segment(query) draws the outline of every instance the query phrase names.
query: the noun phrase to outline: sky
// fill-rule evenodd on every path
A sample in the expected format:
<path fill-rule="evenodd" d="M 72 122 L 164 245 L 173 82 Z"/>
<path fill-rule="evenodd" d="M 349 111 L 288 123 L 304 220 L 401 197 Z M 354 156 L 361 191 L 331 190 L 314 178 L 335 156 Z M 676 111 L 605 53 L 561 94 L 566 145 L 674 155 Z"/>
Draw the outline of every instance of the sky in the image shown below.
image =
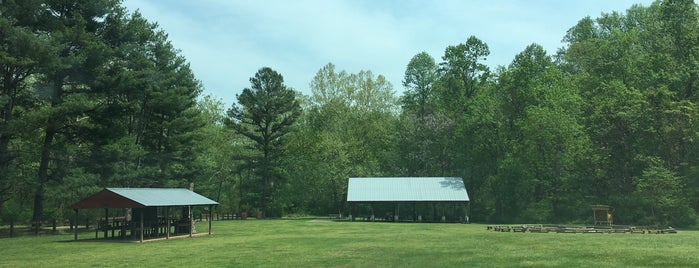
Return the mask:
<path fill-rule="evenodd" d="M 250 87 L 249 79 L 262 67 L 269 67 L 282 74 L 286 85 L 307 95 L 311 94 L 309 84 L 319 69 L 332 62 L 338 71 L 344 70 L 352 74 L 367 69 L 375 75 L 383 75 L 392 85 L 398 97 L 403 91 L 402 81 L 406 66 L 413 56 L 423 51 L 429 53 L 439 64 L 447 46 L 465 43 L 469 36 L 475 36 L 487 44 L 491 52 L 484 63 L 492 68 L 509 65 L 516 55 L 533 43 L 541 44 L 551 55 L 564 46 L 561 40 L 569 29 L 586 16 L 597 18 L 603 13 L 624 12 L 634 4 L 651 5 L 649 0 L 429 0 L 198 0 L 124 0 L 123 5 L 132 12 L 138 10 L 149 21 L 158 23 L 159 27 L 167 33 L 172 44 L 188 61 L 197 79 L 201 81 L 204 89 L 203 95 L 211 95 L 223 101 L 227 107 L 237 102 L 236 95 Z"/>

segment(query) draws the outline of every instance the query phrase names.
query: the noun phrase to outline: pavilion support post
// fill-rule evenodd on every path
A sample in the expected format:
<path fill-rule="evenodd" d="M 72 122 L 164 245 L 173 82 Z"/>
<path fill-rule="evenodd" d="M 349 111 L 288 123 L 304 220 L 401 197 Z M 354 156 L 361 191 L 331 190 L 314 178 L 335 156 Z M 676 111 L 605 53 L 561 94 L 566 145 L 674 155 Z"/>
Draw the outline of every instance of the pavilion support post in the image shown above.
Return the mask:
<path fill-rule="evenodd" d="M 144 239 L 144 212 L 145 208 L 141 209 L 140 210 L 140 224 L 139 237 L 140 235 L 139 241 L 142 243 Z"/>
<path fill-rule="evenodd" d="M 373 223 L 375 220 L 375 204 L 373 201 L 371 204 L 371 219 L 370 219 Z"/>
<path fill-rule="evenodd" d="M 105 215 L 104 220 L 101 227 L 103 230 L 103 236 L 106 240 L 108 238 L 108 234 L 109 212 L 108 208 L 105 208 Z"/>
<path fill-rule="evenodd" d="M 128 214 L 127 208 L 123 208 L 125 209 L 122 209 L 123 219 L 122 217 L 121 230 L 120 237 L 123 239 L 125 239 L 126 235 L 127 217 L 128 217 L 127 212 Z"/>
<path fill-rule="evenodd" d="M 165 226 L 166 232 L 165 230 L 166 235 L 166 239 L 169 239 L 170 237 L 170 224 L 169 211 L 169 207 L 165 207 Z"/>
<path fill-rule="evenodd" d="M 397 222 L 399 221 L 400 207 L 400 202 L 396 202 L 395 210 L 394 221 Z"/>
<path fill-rule="evenodd" d="M 417 215 L 416 206 L 416 202 L 412 202 L 413 215 L 412 218 L 413 222 L 417 222 Z"/>
<path fill-rule="evenodd" d="M 353 213 L 354 207 L 354 202 L 352 202 L 350 203 L 349 212 L 349 219 L 350 221 L 354 221 Z"/>
<path fill-rule="evenodd" d="M 445 211 L 445 206 L 444 204 L 440 204 L 441 212 L 441 222 L 446 222 Z"/>
<path fill-rule="evenodd" d="M 74 221 L 76 225 L 74 229 L 74 240 L 77 240 L 78 238 L 78 230 L 77 223 L 78 221 L 79 211 L 78 209 L 74 209 L 75 213 L 75 217 Z"/>
<path fill-rule="evenodd" d="M 192 213 L 191 205 L 189 206 L 188 207 L 189 223 L 190 223 L 189 230 L 189 237 L 192 237 L 194 225 L 194 221 Z"/>
<path fill-rule="evenodd" d="M 210 235 L 212 234 L 211 229 L 212 231 L 213 212 L 213 205 L 209 205 L 209 209 L 208 226 L 208 234 Z"/>
<path fill-rule="evenodd" d="M 469 210 L 468 212 L 468 204 L 466 201 L 464 204 L 464 223 L 470 223 L 470 220 L 468 214 Z"/>

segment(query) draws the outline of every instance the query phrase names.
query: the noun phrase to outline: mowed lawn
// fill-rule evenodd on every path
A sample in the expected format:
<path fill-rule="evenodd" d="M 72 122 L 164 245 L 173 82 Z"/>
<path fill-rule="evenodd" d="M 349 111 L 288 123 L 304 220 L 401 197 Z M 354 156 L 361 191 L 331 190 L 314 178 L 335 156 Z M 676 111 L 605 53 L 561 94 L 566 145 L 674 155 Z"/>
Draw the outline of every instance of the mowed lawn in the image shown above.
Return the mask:
<path fill-rule="evenodd" d="M 81 241 L 73 242 L 71 234 L 35 236 L 0 239 L 0 267 L 251 267 L 501 267 L 699 267 L 699 231 L 681 231 L 677 234 L 567 234 L 545 233 L 502 233 L 486 230 L 486 225 L 470 224 L 439 224 L 336 222 L 312 220 L 248 220 L 244 221 L 213 221 L 214 235 L 209 236 L 143 243 L 94 242 L 87 239 L 94 238 L 94 232 L 80 233 Z M 198 230 L 205 231 L 208 223 L 199 223 Z"/>

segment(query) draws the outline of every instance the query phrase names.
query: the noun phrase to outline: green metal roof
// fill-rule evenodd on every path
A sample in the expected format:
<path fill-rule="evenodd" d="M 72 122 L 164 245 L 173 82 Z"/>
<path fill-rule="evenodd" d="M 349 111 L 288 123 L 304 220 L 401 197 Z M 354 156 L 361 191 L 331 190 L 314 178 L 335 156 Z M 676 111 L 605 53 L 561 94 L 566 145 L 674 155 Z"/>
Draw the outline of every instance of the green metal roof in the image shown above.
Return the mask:
<path fill-rule="evenodd" d="M 470 201 L 462 178 L 456 177 L 366 177 L 364 178 L 349 178 L 347 197 L 347 202 L 392 201 L 448 201 L 452 202 L 456 201 L 463 202 Z"/>
<path fill-rule="evenodd" d="M 126 208 L 149 207 L 179 206 L 198 205 L 217 205 L 217 202 L 184 188 L 107 188 L 88 197 L 87 197 L 70 207 L 75 209 L 90 208 Z"/>

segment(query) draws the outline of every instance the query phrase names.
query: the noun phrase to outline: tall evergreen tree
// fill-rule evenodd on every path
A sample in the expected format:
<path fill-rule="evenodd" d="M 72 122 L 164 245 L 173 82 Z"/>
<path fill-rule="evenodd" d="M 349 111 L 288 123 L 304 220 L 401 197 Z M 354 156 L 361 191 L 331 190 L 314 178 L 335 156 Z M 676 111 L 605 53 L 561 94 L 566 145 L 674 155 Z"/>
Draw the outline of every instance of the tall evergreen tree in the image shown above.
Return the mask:
<path fill-rule="evenodd" d="M 104 24 L 103 17 L 116 7 L 116 1 L 105 0 L 103 1 L 48 1 L 36 12 L 42 22 L 37 25 L 51 36 L 51 41 L 56 48 L 57 53 L 55 62 L 46 69 L 40 79 L 40 96 L 46 104 L 44 109 L 40 111 L 42 138 L 40 145 L 40 158 L 34 195 L 34 204 L 32 220 L 38 224 L 43 220 L 46 186 L 51 181 L 60 181 L 71 166 L 67 163 L 76 158 L 68 157 L 71 145 L 82 141 L 80 128 L 85 124 L 80 120 L 98 104 L 93 86 L 99 73 L 104 70 L 109 49 L 98 36 Z"/>
<path fill-rule="evenodd" d="M 283 155 L 284 138 L 291 130 L 292 125 L 301 113 L 300 105 L 293 90 L 284 85 L 282 75 L 268 67 L 264 67 L 257 72 L 254 77 L 250 78 L 251 88 L 246 88 L 237 97 L 239 105 L 234 105 L 228 112 L 227 124 L 237 132 L 253 141 L 252 150 L 259 153 L 247 160 L 254 163 L 256 172 L 260 179 L 261 187 L 260 205 L 262 216 L 266 218 L 269 195 L 272 191 L 273 182 L 280 177 L 276 161 Z"/>
<path fill-rule="evenodd" d="M 49 39 L 41 36 L 37 18 L 40 11 L 40 2 L 36 1 L 5 2 L 0 7 L 0 69 L 0 210 L 3 203 L 11 197 L 13 187 L 22 176 L 18 170 L 20 154 L 19 150 L 11 150 L 11 144 L 25 136 L 32 130 L 24 127 L 23 119 L 24 111 L 35 108 L 31 89 L 32 83 L 30 77 L 39 73 L 52 60 L 54 52 Z"/>

